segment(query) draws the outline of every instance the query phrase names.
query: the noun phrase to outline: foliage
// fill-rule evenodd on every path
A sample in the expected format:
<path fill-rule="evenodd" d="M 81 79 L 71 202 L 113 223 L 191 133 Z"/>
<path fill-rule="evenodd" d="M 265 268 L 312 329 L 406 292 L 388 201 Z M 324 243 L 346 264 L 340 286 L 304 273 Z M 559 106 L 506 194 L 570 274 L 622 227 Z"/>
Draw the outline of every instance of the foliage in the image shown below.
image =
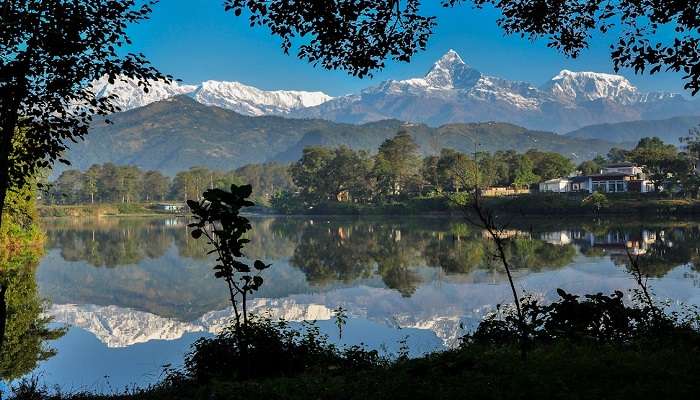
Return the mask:
<path fill-rule="evenodd" d="M 232 184 L 239 184 L 246 182 L 257 185 L 252 194 L 257 200 L 268 203 L 277 192 L 293 188 L 287 166 L 275 163 L 248 165 L 228 172 L 212 170 L 204 167 L 193 167 L 188 170 L 177 173 L 173 180 L 157 171 L 144 171 L 134 166 L 121 166 L 107 163 L 93 165 L 85 172 L 73 169 L 65 170 L 44 192 L 44 202 L 50 204 L 125 203 L 176 200 L 191 198 L 200 199 L 202 191 L 208 188 L 228 188 Z"/>
<path fill-rule="evenodd" d="M 373 174 L 377 180 L 377 191 L 380 197 L 384 198 L 391 197 L 414 191 L 420 180 L 420 171 L 422 162 L 418 150 L 418 146 L 407 131 L 401 130 L 393 138 L 385 140 L 379 147 L 375 161 L 373 170 Z"/>
<path fill-rule="evenodd" d="M 170 80 L 150 66 L 142 54 L 126 53 L 119 49 L 131 43 L 126 31 L 128 25 L 143 21 L 151 12 L 152 0 L 140 5 L 134 0 L 116 0 L 74 1 L 55 0 L 41 1 L 23 0 L 4 3 L 0 11 L 3 23 L 0 32 L 0 73 L 2 84 L 0 88 L 0 193 L 0 206 L 4 203 L 6 192 L 10 187 L 22 187 L 33 174 L 48 167 L 56 160 L 67 163 L 61 156 L 70 141 L 75 142 L 86 135 L 94 115 L 105 115 L 115 111 L 113 95 L 100 98 L 89 88 L 89 83 L 106 75 L 111 83 L 118 79 L 134 78 L 146 92 L 151 80 Z"/>
<path fill-rule="evenodd" d="M 248 359 L 250 375 L 258 379 L 283 376 L 295 376 L 306 373 L 319 372 L 332 368 L 342 370 L 366 370 L 378 367 L 384 363 L 376 350 L 367 350 L 359 345 L 340 349 L 329 342 L 328 337 L 321 334 L 314 322 L 303 322 L 300 329 L 296 329 L 284 320 L 273 321 L 267 317 L 257 317 L 253 316 L 245 328 L 245 335 L 248 340 Z M 185 377 L 199 384 L 219 380 L 236 381 L 246 378 L 239 374 L 238 366 L 244 362 L 243 353 L 239 346 L 235 330 L 229 329 L 213 338 L 203 338 L 194 343 L 191 351 L 185 358 Z"/>
<path fill-rule="evenodd" d="M 515 176 L 513 181 L 513 185 L 517 187 L 528 187 L 533 184 L 538 182 L 541 178 L 534 173 L 534 166 L 531 160 L 527 157 L 523 157 L 518 164 L 518 166 L 515 172 Z"/>
<path fill-rule="evenodd" d="M 605 208 L 609 206 L 609 201 L 605 194 L 596 191 L 582 200 L 582 204 L 585 206 L 588 206 L 595 210 L 596 213 L 599 213 L 601 209 Z"/>
<path fill-rule="evenodd" d="M 62 329 L 49 328 L 50 317 L 45 316 L 45 303 L 40 299 L 35 276 L 39 259 L 42 253 L 43 237 L 37 226 L 31 185 L 26 185 L 23 189 L 10 192 L 6 200 L 6 216 L 3 220 L 0 232 L 0 380 L 12 380 L 20 378 L 37 367 L 38 363 L 47 359 L 54 355 L 54 351 L 47 347 L 45 342 L 60 337 L 63 333 Z"/>
<path fill-rule="evenodd" d="M 700 343 L 699 316 L 691 312 L 686 315 L 657 313 L 650 305 L 626 305 L 623 301 L 623 294 L 617 291 L 608 296 L 601 293 L 587 295 L 581 300 L 579 296 L 568 293 L 561 289 L 557 289 L 560 300 L 544 305 L 534 298 L 524 298 L 520 304 L 526 319 L 527 335 L 530 343 L 549 344 L 557 342 L 585 342 L 601 344 L 626 345 L 659 342 L 674 342 L 677 346 L 681 340 L 692 346 L 696 346 Z M 513 312 L 506 310 L 502 313 L 494 313 L 484 319 L 474 333 L 467 335 L 463 338 L 463 346 L 480 345 L 499 345 L 515 343 L 521 336 L 519 317 Z"/>
<path fill-rule="evenodd" d="M 359 77 L 364 77 L 374 70 L 384 66 L 384 59 L 388 57 L 401 61 L 409 61 L 416 51 L 425 47 L 434 25 L 434 18 L 420 16 L 420 0 L 408 0 L 403 4 L 399 1 L 372 0 L 348 3 L 340 1 L 332 1 L 319 3 L 300 0 L 286 1 L 225 0 L 226 11 L 232 10 L 237 17 L 247 10 L 251 26 L 260 25 L 268 27 L 272 34 L 281 37 L 283 52 L 288 53 L 295 39 L 303 37 L 302 43 L 299 47 L 298 57 L 315 65 L 319 64 L 328 69 L 341 69 Z"/>
<path fill-rule="evenodd" d="M 247 296 L 257 291 L 263 283 L 263 279 L 259 273 L 270 266 L 257 259 L 253 264 L 253 268 L 258 272 L 254 275 L 250 266 L 240 261 L 244 256 L 242 252 L 244 245 L 250 241 L 244 236 L 251 228 L 249 220 L 239 215 L 241 208 L 255 205 L 246 199 L 253 193 L 251 185 L 239 186 L 233 184 L 230 191 L 218 189 L 210 189 L 204 192 L 200 201 L 188 200 L 188 205 L 195 221 L 187 226 L 194 228 L 191 233 L 192 237 L 196 239 L 204 236 L 213 248 L 211 252 L 217 254 L 217 264 L 214 268 L 216 278 L 224 279 L 228 285 L 230 300 L 234 310 L 235 320 L 235 337 L 244 362 L 239 364 L 239 370 L 247 376 L 251 373 L 250 366 L 251 359 L 248 354 L 250 343 L 248 339 L 249 329 L 249 322 L 247 306 Z"/>
<path fill-rule="evenodd" d="M 625 0 L 614 2 L 599 0 L 584 2 L 577 0 L 565 0 L 550 4 L 521 0 L 440 0 L 442 6 L 451 7 L 465 3 L 472 3 L 478 8 L 488 5 L 495 7 L 501 15 L 497 22 L 507 35 L 515 34 L 532 39 L 547 38 L 547 45 L 575 58 L 585 49 L 596 31 L 614 35 L 611 39 L 611 56 L 615 69 L 633 68 L 636 73 L 648 72 L 653 75 L 663 69 L 684 73 L 685 87 L 695 94 L 700 90 L 700 69 L 698 65 L 698 47 L 700 40 L 695 34 L 700 26 L 696 0 L 644 1 Z M 301 41 L 297 56 L 315 65 L 319 64 L 328 69 L 341 69 L 360 77 L 370 74 L 374 70 L 383 68 L 385 58 L 408 62 L 418 50 L 424 49 L 436 23 L 435 17 L 421 13 L 420 0 L 392 1 L 375 0 L 349 3 L 337 0 L 317 4 L 301 1 L 226 0 L 225 9 L 239 16 L 245 13 L 251 25 L 265 26 L 282 40 L 282 50 L 288 54 L 296 39 Z M 668 39 L 662 41 L 663 33 L 674 32 Z"/>

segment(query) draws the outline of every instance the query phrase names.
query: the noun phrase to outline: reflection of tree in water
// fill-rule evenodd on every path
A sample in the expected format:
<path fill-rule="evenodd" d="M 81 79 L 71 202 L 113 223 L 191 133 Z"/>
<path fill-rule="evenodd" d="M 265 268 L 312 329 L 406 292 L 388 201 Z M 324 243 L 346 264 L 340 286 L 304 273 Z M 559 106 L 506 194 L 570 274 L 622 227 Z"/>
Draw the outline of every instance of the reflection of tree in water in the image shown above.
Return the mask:
<path fill-rule="evenodd" d="M 24 254 L 13 256 L 8 260 L 0 260 L 0 281 L 7 290 L 5 296 L 7 307 L 7 315 L 4 342 L 0 351 L 0 379 L 10 381 L 19 378 L 35 369 L 39 363 L 53 356 L 55 352 L 47 346 L 46 341 L 57 339 L 63 335 L 64 331 L 60 329 L 53 329 L 49 327 L 50 319 L 43 316 L 44 304 L 39 298 L 35 276 L 38 259 L 37 250 L 27 250 Z"/>
<path fill-rule="evenodd" d="M 521 269 L 525 269 L 536 272 L 546 269 L 561 268 L 571 263 L 576 254 L 575 248 L 570 245 L 555 245 L 539 240 L 535 240 L 527 238 L 515 238 L 507 242 L 506 255 L 514 268 Z"/>
<path fill-rule="evenodd" d="M 482 241 L 471 238 L 465 239 L 461 237 L 457 239 L 453 237 L 452 240 L 434 240 L 429 242 L 425 248 L 424 254 L 428 265 L 441 268 L 446 274 L 466 274 L 479 268 L 485 267 L 486 253 L 486 244 Z"/>
<path fill-rule="evenodd" d="M 343 226 L 338 224 L 306 223 L 302 228 L 303 232 L 290 261 L 292 265 L 298 267 L 306 276 L 309 281 L 315 284 L 326 284 L 334 282 L 349 282 L 358 279 L 371 277 L 374 266 L 371 254 L 376 251 L 376 243 L 366 225 Z"/>
<path fill-rule="evenodd" d="M 423 281 L 417 270 L 420 266 L 440 268 L 448 275 L 467 274 L 477 269 L 500 268 L 490 262 L 493 245 L 481 233 L 462 224 L 456 224 L 440 229 L 433 227 L 421 229 L 420 225 L 401 223 L 372 223 L 359 221 L 352 223 L 321 222 L 306 223 L 291 261 L 292 265 L 300 269 L 311 283 L 321 285 L 338 281 L 347 282 L 370 277 L 376 272 L 387 287 L 398 290 L 403 296 L 410 296 Z M 509 241 L 508 254 L 519 268 L 537 270 L 545 268 L 559 268 L 571 263 L 576 252 L 572 245 L 554 245 L 537 240 L 516 238 Z"/>
<path fill-rule="evenodd" d="M 162 256 L 172 243 L 172 232 L 160 221 L 140 220 L 123 220 L 116 223 L 102 223 L 100 219 L 79 227 L 50 226 L 47 230 L 48 248 L 60 248 L 61 256 L 67 261 L 84 261 L 94 266 L 103 267 L 112 267 L 135 264 L 147 258 L 154 259 Z"/>
<path fill-rule="evenodd" d="M 638 230 L 628 230 L 622 231 L 628 239 L 626 244 L 632 251 L 637 250 L 639 254 L 638 262 L 641 272 L 649 277 L 661 278 L 679 266 L 688 265 L 694 270 L 700 270 L 700 229 L 697 225 L 690 226 L 680 226 L 668 228 L 661 228 Z M 623 254 L 612 254 L 611 258 L 616 265 L 623 266 L 627 269 L 631 268 L 627 252 Z M 652 236 L 653 240 L 647 240 L 639 252 L 637 244 Z"/>
<path fill-rule="evenodd" d="M 398 227 L 389 227 L 388 232 L 384 229 L 378 230 L 387 234 L 379 234 L 379 243 L 376 253 L 372 254 L 378 266 L 378 272 L 382 278 L 383 282 L 390 288 L 399 291 L 404 297 L 408 297 L 413 294 L 421 282 L 421 278 L 413 269 L 422 264 L 421 240 L 411 235 L 406 234 Z"/>

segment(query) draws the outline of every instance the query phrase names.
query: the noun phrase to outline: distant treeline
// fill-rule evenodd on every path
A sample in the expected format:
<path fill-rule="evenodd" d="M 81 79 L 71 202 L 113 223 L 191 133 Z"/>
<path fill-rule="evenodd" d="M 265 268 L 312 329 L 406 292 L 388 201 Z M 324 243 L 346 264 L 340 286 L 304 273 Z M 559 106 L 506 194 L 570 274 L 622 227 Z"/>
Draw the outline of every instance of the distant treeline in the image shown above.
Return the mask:
<path fill-rule="evenodd" d="M 199 199 L 203 191 L 210 188 L 228 188 L 232 184 L 251 183 L 254 188 L 253 197 L 260 202 L 266 202 L 276 192 L 289 189 L 293 184 L 287 166 L 273 163 L 249 165 L 230 171 L 216 171 L 203 167 L 194 167 L 179 173 L 172 179 L 157 171 L 144 171 L 134 166 L 120 166 L 110 163 L 99 165 L 93 165 L 86 171 L 66 170 L 53 182 L 48 187 L 43 196 L 43 201 L 48 204 L 124 203 L 162 201 L 184 201 L 188 199 Z"/>
<path fill-rule="evenodd" d="M 316 146 L 307 147 L 298 161 L 290 165 L 272 163 L 248 165 L 228 172 L 211 170 L 204 167 L 193 167 L 176 175 L 172 180 L 157 171 L 142 171 L 134 166 L 94 165 L 84 172 L 73 170 L 65 171 L 53 184 L 44 201 L 54 204 L 69 204 L 99 202 L 124 202 L 199 199 L 203 191 L 211 187 L 226 188 L 233 184 L 252 184 L 256 202 L 285 211 L 293 211 L 329 202 L 349 202 L 361 204 L 380 204 L 418 196 L 443 196 L 471 190 L 477 185 L 482 188 L 492 186 L 527 188 L 546 180 L 567 176 L 576 171 L 586 175 L 597 173 L 608 164 L 628 161 L 643 166 L 647 177 L 657 186 L 684 193 L 688 196 L 697 196 L 700 180 L 695 172 L 700 146 L 699 133 L 694 131 L 684 141 L 684 152 L 656 138 L 643 138 L 632 151 L 614 148 L 606 155 L 575 165 L 560 153 L 532 150 L 522 153 L 512 150 L 492 153 L 479 151 L 469 154 L 445 148 L 437 154 L 423 157 L 414 139 L 406 132 L 401 132 L 381 144 L 375 154 L 342 146 L 335 148 Z"/>
<path fill-rule="evenodd" d="M 472 189 L 477 183 L 481 186 L 506 186 L 527 187 L 542 180 L 567 175 L 577 168 L 569 159 L 557 153 L 532 150 L 522 154 L 515 151 L 481 152 L 467 154 L 450 149 L 442 149 L 439 154 L 422 157 L 417 144 L 407 132 L 401 132 L 380 145 L 375 155 L 362 151 L 355 151 L 346 147 L 332 149 L 321 147 L 310 147 L 305 149 L 301 158 L 291 166 L 291 175 L 297 187 L 294 193 L 286 193 L 274 202 L 277 208 L 287 208 L 294 205 L 310 206 L 331 201 L 351 201 L 357 203 L 380 203 L 408 197 L 454 193 Z"/>

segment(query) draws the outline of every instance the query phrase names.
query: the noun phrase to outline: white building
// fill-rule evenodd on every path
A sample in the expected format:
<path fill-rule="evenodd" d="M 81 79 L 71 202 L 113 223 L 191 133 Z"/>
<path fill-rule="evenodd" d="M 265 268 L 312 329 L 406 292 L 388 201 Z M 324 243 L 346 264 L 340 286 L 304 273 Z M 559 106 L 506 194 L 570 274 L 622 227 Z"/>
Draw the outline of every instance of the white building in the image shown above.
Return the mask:
<path fill-rule="evenodd" d="M 570 192 L 569 188 L 570 180 L 567 178 L 556 178 L 543 182 L 539 184 L 539 192 L 548 192 L 561 193 Z"/>

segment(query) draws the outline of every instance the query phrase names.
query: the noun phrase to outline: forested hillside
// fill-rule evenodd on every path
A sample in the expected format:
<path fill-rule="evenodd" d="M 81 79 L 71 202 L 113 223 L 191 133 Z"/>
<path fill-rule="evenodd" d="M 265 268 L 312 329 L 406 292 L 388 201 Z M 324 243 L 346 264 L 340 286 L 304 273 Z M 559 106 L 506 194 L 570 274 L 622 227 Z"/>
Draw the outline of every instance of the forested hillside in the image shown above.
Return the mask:
<path fill-rule="evenodd" d="M 286 163 L 296 160 L 301 156 L 303 148 L 313 145 L 332 147 L 346 145 L 357 150 L 375 151 L 384 140 L 393 136 L 401 129 L 407 130 L 414 138 L 423 154 L 437 154 L 443 147 L 472 153 L 477 142 L 481 151 L 515 150 L 524 151 L 532 148 L 547 151 L 554 151 L 578 161 L 592 158 L 609 150 L 613 145 L 606 141 L 571 138 L 547 132 L 531 131 L 515 125 L 502 123 L 450 124 L 435 129 L 421 124 L 405 124 L 394 119 L 359 125 L 343 124 L 314 119 L 289 119 L 271 116 L 255 117 L 244 116 L 232 111 L 200 104 L 185 95 L 110 116 L 111 125 L 98 120 L 85 141 L 73 145 L 67 156 L 75 168 L 86 170 L 90 165 L 108 162 L 123 165 L 134 165 L 146 170 L 157 170 L 171 176 L 178 172 L 193 166 L 203 166 L 219 170 L 229 170 L 248 164 L 274 161 Z"/>

